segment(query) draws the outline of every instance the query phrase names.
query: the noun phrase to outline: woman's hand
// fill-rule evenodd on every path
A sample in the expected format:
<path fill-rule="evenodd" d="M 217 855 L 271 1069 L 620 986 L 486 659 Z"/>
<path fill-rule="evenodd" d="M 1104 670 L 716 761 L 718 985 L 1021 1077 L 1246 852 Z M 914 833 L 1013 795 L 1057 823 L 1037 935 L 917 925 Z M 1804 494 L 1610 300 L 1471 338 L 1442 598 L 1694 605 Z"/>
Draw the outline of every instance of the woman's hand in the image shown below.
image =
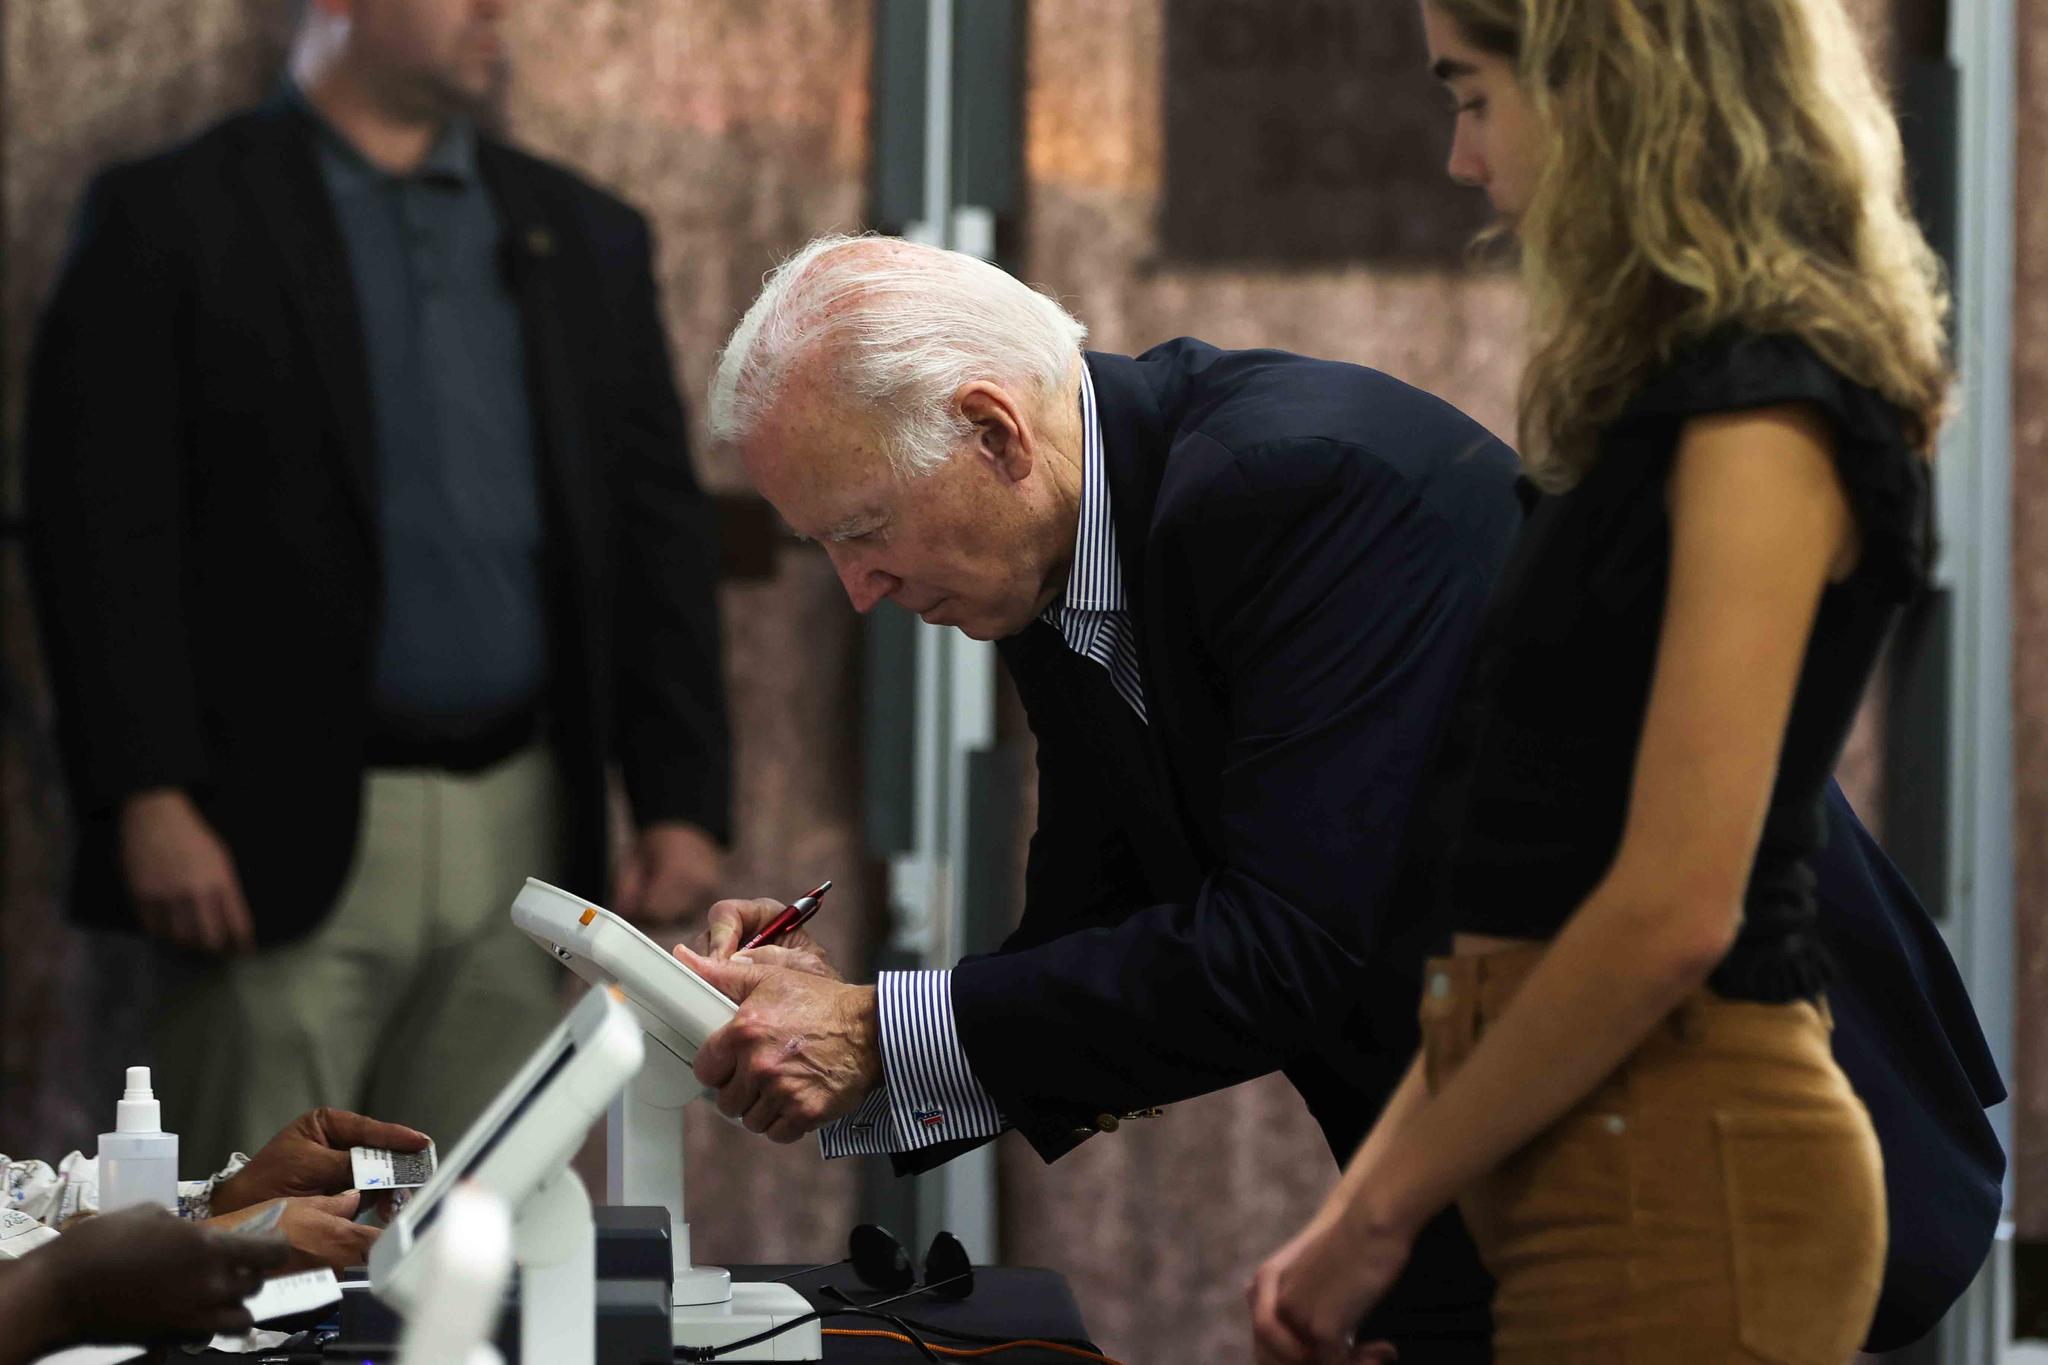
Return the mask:
<path fill-rule="evenodd" d="M 430 1143 L 426 1134 L 343 1110 L 320 1108 L 300 1115 L 270 1140 L 236 1175 L 221 1183 L 214 1192 L 210 1209 L 215 1216 L 230 1214 L 279 1198 L 332 1196 L 346 1193 L 355 1187 L 350 1149 L 358 1145 L 411 1153 L 424 1150 Z"/>
<path fill-rule="evenodd" d="M 289 1248 L 289 1259 L 284 1269 L 287 1274 L 323 1267 L 338 1271 L 366 1264 L 372 1247 L 380 1234 L 379 1229 L 353 1221 L 360 1209 L 363 1195 L 355 1190 L 335 1195 L 287 1198 L 276 1230 Z M 208 1226 L 227 1232 L 261 1217 L 275 1201 L 268 1201 L 208 1220 Z"/>
<path fill-rule="evenodd" d="M 1306 1228 L 1263 1262 L 1246 1293 L 1253 1320 L 1255 1355 L 1259 1365 L 1380 1365 L 1398 1358 L 1389 1342 L 1356 1342 L 1354 1328 L 1390 1287 L 1409 1257 L 1416 1229 L 1374 1217 L 1371 1211 L 1348 1198 L 1341 1186 Z"/>

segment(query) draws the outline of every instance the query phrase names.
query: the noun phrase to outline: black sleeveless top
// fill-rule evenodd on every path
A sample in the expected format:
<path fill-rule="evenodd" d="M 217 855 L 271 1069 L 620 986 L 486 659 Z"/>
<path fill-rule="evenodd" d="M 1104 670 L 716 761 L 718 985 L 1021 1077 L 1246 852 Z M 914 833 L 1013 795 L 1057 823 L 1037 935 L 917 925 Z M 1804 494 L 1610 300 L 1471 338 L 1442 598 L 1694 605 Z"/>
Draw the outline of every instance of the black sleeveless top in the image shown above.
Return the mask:
<path fill-rule="evenodd" d="M 1430 858 L 1447 923 L 1456 930 L 1515 938 L 1551 938 L 1604 875 L 1618 852 L 1663 615 L 1671 547 L 1665 488 L 1686 418 L 1795 401 L 1813 404 L 1833 428 L 1835 466 L 1861 533 L 1861 554 L 1851 577 L 1824 590 L 1790 713 L 1778 775 L 1747 891 L 1743 928 L 1709 983 L 1724 996 L 1777 1002 L 1817 994 L 1825 978 L 1807 860 L 1826 837 L 1821 799 L 1897 605 L 1922 584 L 1929 552 L 1927 467 L 1908 442 L 1903 415 L 1878 394 L 1843 377 L 1797 338 L 1726 331 L 1686 350 L 1644 387 L 1600 439 L 1599 461 L 1571 491 L 1543 497 L 1524 484 L 1528 518 L 1492 602 L 1428 798 L 1439 845 Z"/>

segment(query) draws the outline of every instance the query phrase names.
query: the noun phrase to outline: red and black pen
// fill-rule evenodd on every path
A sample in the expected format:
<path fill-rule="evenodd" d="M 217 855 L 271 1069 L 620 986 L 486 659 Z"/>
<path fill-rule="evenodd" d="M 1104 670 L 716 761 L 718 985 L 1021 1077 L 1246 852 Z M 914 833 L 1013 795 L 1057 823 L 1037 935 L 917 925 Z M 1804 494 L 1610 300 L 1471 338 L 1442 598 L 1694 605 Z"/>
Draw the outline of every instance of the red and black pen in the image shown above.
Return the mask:
<path fill-rule="evenodd" d="M 799 928 L 818 912 L 820 899 L 834 885 L 829 879 L 788 906 L 737 950 L 746 951 L 765 944 L 776 938 Z"/>

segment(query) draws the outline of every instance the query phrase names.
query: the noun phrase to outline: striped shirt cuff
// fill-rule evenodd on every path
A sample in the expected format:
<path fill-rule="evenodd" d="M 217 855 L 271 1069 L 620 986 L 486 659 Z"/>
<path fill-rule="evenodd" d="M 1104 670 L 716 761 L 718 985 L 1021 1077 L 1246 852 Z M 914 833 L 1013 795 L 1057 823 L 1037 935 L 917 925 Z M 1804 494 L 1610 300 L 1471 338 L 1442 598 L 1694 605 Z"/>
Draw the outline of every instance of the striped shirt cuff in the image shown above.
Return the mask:
<path fill-rule="evenodd" d="M 951 1002 L 951 971 L 880 972 L 877 985 L 884 1081 L 855 1112 L 819 1129 L 824 1157 L 910 1152 L 945 1141 L 998 1135 L 1006 1126 L 991 1096 L 974 1077 L 959 1039 Z"/>

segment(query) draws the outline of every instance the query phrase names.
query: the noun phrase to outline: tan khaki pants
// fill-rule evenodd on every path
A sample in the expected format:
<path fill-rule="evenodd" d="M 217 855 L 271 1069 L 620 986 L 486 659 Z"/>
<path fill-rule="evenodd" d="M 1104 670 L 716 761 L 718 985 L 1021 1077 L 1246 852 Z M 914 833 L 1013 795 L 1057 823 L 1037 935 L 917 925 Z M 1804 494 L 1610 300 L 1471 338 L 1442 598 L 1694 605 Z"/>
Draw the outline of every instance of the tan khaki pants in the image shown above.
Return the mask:
<path fill-rule="evenodd" d="M 354 1109 L 427 1131 L 445 1153 L 558 1019 L 562 974 L 552 959 L 511 925 L 508 910 L 526 876 L 556 877 L 561 861 L 561 792 L 552 757 L 539 745 L 472 775 L 425 770 L 372 770 L 365 777 L 362 837 L 336 908 L 311 938 L 288 946 L 172 974 L 155 1038 L 165 1127 L 178 1134 L 193 1171 L 233 1150 L 252 1151 L 298 1113 L 323 1104 Z"/>
<path fill-rule="evenodd" d="M 1864 1338 L 1881 1284 L 1887 1236 L 1881 1157 L 1868 1114 L 1832 1058 L 1824 1006 L 1729 1001 L 1702 990 L 1680 1005 L 1618 1069 L 1564 1117 L 1462 1194 L 1458 1202 L 1487 1269 L 1496 1277 L 1495 1358 L 1499 1365 L 1714 1365 L 1766 1361 L 1773 1365 L 1846 1365 Z M 1461 1065 L 1543 954 L 1533 949 L 1431 961 L 1422 1006 L 1425 1064 L 1432 1093 Z"/>

